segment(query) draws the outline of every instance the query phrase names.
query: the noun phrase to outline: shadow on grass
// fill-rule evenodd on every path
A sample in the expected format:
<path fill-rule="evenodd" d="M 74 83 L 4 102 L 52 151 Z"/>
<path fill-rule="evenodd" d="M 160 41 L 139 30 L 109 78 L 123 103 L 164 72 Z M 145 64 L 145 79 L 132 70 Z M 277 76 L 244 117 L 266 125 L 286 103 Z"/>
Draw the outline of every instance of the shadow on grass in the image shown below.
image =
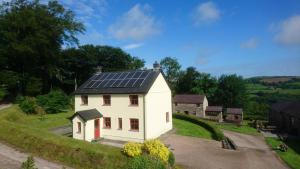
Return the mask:
<path fill-rule="evenodd" d="M 300 139 L 288 139 L 288 140 L 284 142 L 289 147 L 294 150 L 297 154 L 300 154 Z"/>

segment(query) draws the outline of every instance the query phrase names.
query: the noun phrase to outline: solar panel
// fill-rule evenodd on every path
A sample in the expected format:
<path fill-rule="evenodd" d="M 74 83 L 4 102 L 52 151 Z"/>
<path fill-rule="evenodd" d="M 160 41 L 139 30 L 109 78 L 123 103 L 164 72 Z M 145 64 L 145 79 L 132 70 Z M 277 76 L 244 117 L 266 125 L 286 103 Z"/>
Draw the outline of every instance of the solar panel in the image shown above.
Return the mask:
<path fill-rule="evenodd" d="M 134 78 L 139 78 L 142 73 L 143 72 L 136 72 L 133 77 Z"/>
<path fill-rule="evenodd" d="M 137 79 L 137 80 L 133 85 L 133 87 L 139 87 L 141 84 L 145 79 Z"/>

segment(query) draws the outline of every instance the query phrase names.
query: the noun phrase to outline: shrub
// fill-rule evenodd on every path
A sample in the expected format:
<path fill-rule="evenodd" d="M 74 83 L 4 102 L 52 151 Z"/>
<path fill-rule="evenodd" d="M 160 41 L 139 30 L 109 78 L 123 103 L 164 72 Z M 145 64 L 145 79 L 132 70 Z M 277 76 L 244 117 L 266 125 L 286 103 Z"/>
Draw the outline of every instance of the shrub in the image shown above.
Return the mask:
<path fill-rule="evenodd" d="M 5 87 L 1 87 L 0 85 L 0 102 L 3 98 L 4 100 L 4 98 L 8 93 L 6 88 Z"/>
<path fill-rule="evenodd" d="M 173 152 L 170 151 L 169 155 L 168 162 L 171 167 L 173 167 L 175 163 L 175 158 Z"/>
<path fill-rule="evenodd" d="M 52 91 L 45 95 L 43 95 L 37 96 L 37 104 L 43 108 L 47 113 L 56 113 L 64 111 L 69 108 L 69 99 L 67 95 L 61 91 Z"/>
<path fill-rule="evenodd" d="M 156 139 L 154 140 L 149 140 L 144 142 L 144 150 L 150 155 L 158 158 L 164 162 L 167 163 L 168 161 L 170 152 L 166 146 L 158 140 Z"/>
<path fill-rule="evenodd" d="M 166 169 L 166 168 L 163 162 L 159 159 L 155 157 L 148 155 L 144 155 L 137 157 L 133 158 L 131 162 L 129 164 L 127 168 L 130 169 Z"/>
<path fill-rule="evenodd" d="M 142 144 L 139 143 L 129 142 L 125 144 L 123 148 L 123 152 L 127 155 L 131 157 L 133 157 L 140 156 L 142 153 Z"/>
<path fill-rule="evenodd" d="M 27 114 L 31 114 L 35 113 L 36 103 L 34 98 L 27 97 L 23 97 L 25 98 L 20 102 L 19 106 L 23 112 L 25 112 Z"/>
<path fill-rule="evenodd" d="M 224 135 L 222 131 L 216 127 L 211 125 L 208 123 L 196 117 L 188 116 L 190 115 L 186 115 L 179 113 L 175 113 L 177 114 L 173 114 L 173 117 L 178 119 L 185 120 L 190 122 L 201 126 L 206 129 L 212 133 L 212 136 L 214 139 L 219 141 L 224 139 Z"/>
<path fill-rule="evenodd" d="M 36 168 L 35 167 L 34 160 L 33 156 L 29 156 L 26 161 L 23 162 L 21 166 L 21 169 L 38 169 Z"/>

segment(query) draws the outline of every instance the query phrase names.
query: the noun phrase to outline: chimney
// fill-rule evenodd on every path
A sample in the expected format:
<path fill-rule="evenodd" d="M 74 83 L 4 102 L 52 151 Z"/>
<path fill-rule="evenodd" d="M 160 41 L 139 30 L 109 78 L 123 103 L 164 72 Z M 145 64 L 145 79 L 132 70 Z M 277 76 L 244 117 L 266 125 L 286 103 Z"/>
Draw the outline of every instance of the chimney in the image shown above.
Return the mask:
<path fill-rule="evenodd" d="M 102 73 L 102 66 L 97 66 L 96 69 L 97 74 L 98 73 Z"/>
<path fill-rule="evenodd" d="M 156 71 L 160 71 L 161 67 L 159 63 L 156 61 L 155 61 L 153 65 L 153 70 Z"/>

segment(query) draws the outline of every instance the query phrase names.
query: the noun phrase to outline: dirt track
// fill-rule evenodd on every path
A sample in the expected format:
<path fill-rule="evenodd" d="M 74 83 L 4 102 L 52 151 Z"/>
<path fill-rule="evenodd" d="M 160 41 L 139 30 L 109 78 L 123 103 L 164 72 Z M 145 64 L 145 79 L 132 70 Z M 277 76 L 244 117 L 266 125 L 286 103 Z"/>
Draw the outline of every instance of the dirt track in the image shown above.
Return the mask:
<path fill-rule="evenodd" d="M 260 136 L 251 136 L 235 133 L 228 132 L 230 133 L 225 132 L 225 135 L 229 136 L 232 140 L 237 141 L 238 150 L 226 150 L 221 148 L 221 143 L 216 141 L 204 139 L 190 137 L 180 136 L 172 134 L 164 138 L 164 143 L 169 144 L 174 151 L 176 162 L 184 166 L 189 169 L 288 169 L 284 163 L 279 159 L 275 155 L 269 148 Z"/>

